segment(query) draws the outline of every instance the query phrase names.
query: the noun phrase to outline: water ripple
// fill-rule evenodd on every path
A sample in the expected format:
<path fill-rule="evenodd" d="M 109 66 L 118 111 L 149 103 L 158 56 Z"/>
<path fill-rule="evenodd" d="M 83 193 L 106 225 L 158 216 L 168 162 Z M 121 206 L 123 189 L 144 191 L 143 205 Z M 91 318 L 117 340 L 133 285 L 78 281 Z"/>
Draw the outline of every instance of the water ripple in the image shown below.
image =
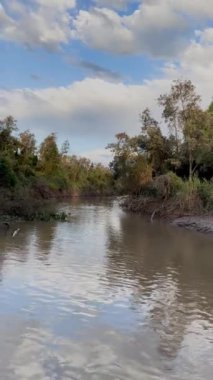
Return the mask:
<path fill-rule="evenodd" d="M 109 200 L 105 202 L 88 201 L 62 206 L 71 212 L 73 218 L 70 224 L 22 223 L 20 233 L 13 240 L 9 235 L 0 237 L 0 337 L 1 341 L 0 356 L 0 378 L 6 380 L 56 380 L 60 379 L 167 380 L 211 380 L 213 367 L 213 268 L 212 241 L 190 232 L 175 230 L 160 224 L 150 224 L 141 217 L 124 214 L 115 202 Z"/>

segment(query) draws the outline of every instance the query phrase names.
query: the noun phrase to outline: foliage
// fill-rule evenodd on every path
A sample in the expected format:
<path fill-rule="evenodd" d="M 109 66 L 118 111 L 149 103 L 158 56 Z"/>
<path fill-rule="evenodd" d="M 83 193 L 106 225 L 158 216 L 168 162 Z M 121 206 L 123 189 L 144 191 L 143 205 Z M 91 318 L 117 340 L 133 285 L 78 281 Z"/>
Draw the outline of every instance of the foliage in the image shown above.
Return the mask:
<path fill-rule="evenodd" d="M 88 159 L 68 155 L 69 149 L 69 142 L 65 141 L 59 151 L 55 134 L 51 134 L 45 138 L 38 148 L 35 137 L 29 130 L 18 134 L 16 123 L 12 116 L 0 121 L 0 186 L 1 194 L 5 188 L 8 194 L 8 200 L 15 204 L 15 200 L 19 200 L 16 206 L 17 213 L 21 213 L 21 208 L 26 207 L 25 213 L 31 209 L 30 204 L 35 205 L 35 198 L 46 199 L 54 197 L 73 195 L 73 193 L 91 195 L 111 194 L 113 191 L 113 182 L 111 172 L 109 169 L 99 164 L 94 164 Z M 26 192 L 27 203 L 22 199 Z M 3 208 L 2 201 L 0 207 Z"/>
<path fill-rule="evenodd" d="M 208 210 L 212 210 L 213 208 L 213 181 L 208 182 L 208 181 L 204 180 L 206 181 L 201 182 L 198 188 L 198 192 L 201 199 L 205 208 Z"/>
<path fill-rule="evenodd" d="M 177 195 L 182 190 L 183 186 L 183 180 L 174 173 L 173 172 L 169 172 L 165 174 L 157 177 L 156 178 L 153 182 L 154 182 L 154 186 L 156 190 L 157 195 L 164 199 L 168 199 Z"/>
<path fill-rule="evenodd" d="M 17 179 L 13 170 L 10 162 L 7 158 L 3 157 L 0 157 L 0 186 L 10 187 L 14 187 L 17 181 Z"/>
<path fill-rule="evenodd" d="M 160 124 L 151 114 L 147 107 L 140 116 L 141 130 L 137 136 L 131 137 L 124 133 L 116 134 L 116 142 L 109 144 L 107 148 L 111 150 L 114 156 L 111 166 L 115 182 L 121 193 L 146 196 L 166 200 L 172 199 L 179 208 L 190 211 L 193 207 L 199 209 L 200 207 L 213 208 L 212 182 L 209 182 L 213 176 L 213 103 L 207 110 L 203 110 L 200 105 L 201 99 L 191 81 L 185 81 L 177 80 L 172 83 L 170 91 L 166 94 L 161 95 L 158 100 L 158 104 L 162 107 L 162 115 L 164 123 L 168 126 L 168 132 L 165 136 L 160 128 Z"/>

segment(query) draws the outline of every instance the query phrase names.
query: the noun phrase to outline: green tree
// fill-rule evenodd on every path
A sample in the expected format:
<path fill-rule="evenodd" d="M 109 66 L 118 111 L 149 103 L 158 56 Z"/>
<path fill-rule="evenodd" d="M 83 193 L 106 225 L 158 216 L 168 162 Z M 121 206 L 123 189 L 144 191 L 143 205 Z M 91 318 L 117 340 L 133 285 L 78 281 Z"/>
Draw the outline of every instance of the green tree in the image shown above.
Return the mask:
<path fill-rule="evenodd" d="M 167 149 L 166 138 L 162 134 L 161 130 L 158 123 L 151 115 L 149 109 L 145 109 L 141 115 L 140 119 L 142 124 L 141 131 L 142 129 L 142 135 L 138 137 L 138 142 L 145 154 L 149 163 L 152 167 L 155 174 L 161 173 L 164 169 L 164 163 L 167 158 L 168 154 Z"/>
<path fill-rule="evenodd" d="M 70 148 L 70 144 L 68 140 L 65 140 L 62 145 L 61 150 L 60 152 L 62 156 L 67 156 L 68 153 Z"/>
<path fill-rule="evenodd" d="M 57 145 L 56 141 L 56 137 L 54 133 L 46 137 L 44 141 L 42 143 L 40 147 L 39 154 L 39 162 L 40 168 L 43 173 L 48 176 L 54 175 L 58 170 L 60 168 L 61 158 Z"/>
<path fill-rule="evenodd" d="M 12 157 L 12 159 L 17 151 L 18 145 L 17 137 L 16 139 L 13 135 L 13 134 L 17 129 L 16 125 L 16 121 L 13 117 L 9 116 L 8 117 L 2 120 L 0 120 L 0 154 L 6 156 Z"/>
<path fill-rule="evenodd" d="M 38 159 L 36 152 L 37 152 L 35 135 L 33 134 L 28 130 L 25 131 L 19 134 L 19 162 L 26 174 L 33 174 L 33 171 L 37 165 Z"/>
<path fill-rule="evenodd" d="M 200 96 L 196 94 L 196 91 L 195 87 L 190 80 L 183 81 L 179 80 L 175 80 L 172 85 L 169 94 L 161 95 L 158 100 L 159 104 L 163 107 L 163 111 L 162 116 L 172 132 L 174 132 L 176 143 L 176 153 L 179 155 L 180 141 L 184 141 L 187 153 L 189 171 L 189 179 L 191 180 L 194 173 L 193 165 L 195 158 L 193 153 L 194 153 L 201 142 L 200 140 L 202 132 L 199 133 L 200 125 L 199 123 L 201 118 L 200 100 L 201 100 Z M 199 139 L 195 141 L 195 136 Z"/>

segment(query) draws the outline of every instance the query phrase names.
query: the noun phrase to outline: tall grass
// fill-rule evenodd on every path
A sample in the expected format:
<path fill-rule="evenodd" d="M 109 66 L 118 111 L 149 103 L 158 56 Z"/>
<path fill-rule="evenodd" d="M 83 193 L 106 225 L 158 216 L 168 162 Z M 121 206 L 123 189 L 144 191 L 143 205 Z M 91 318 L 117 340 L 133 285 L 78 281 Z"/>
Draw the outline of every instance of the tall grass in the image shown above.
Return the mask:
<path fill-rule="evenodd" d="M 183 213 L 194 213 L 209 212 L 213 211 L 213 181 L 207 182 L 195 177 L 191 180 L 184 180 L 182 179 L 172 172 L 168 172 L 167 174 L 160 176 L 153 180 L 152 184 L 147 187 L 148 188 L 144 187 L 141 192 L 141 196 L 151 198 L 168 205 L 172 210 L 178 210 Z"/>

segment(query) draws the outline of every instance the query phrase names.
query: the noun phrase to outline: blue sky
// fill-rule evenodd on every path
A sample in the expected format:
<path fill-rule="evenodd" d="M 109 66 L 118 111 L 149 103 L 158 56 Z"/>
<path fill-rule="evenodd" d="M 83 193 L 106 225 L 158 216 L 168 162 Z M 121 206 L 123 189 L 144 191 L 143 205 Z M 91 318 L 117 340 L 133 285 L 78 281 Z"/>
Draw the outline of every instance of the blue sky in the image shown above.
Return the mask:
<path fill-rule="evenodd" d="M 84 154 L 93 159 L 107 162 L 107 153 L 104 149 L 108 142 L 112 141 L 116 132 L 123 131 L 133 134 L 139 130 L 138 114 L 148 105 L 158 118 L 161 111 L 157 108 L 156 99 L 160 93 L 167 91 L 173 79 L 182 78 L 192 79 L 203 98 L 204 107 L 211 101 L 213 92 L 213 4 L 212 0 L 95 0 L 0 0 L 0 47 L 1 51 L 0 70 L 0 119 L 10 114 L 14 115 L 21 130 L 30 128 L 35 134 L 39 142 L 47 133 L 56 132 L 60 143 L 68 138 L 71 144 L 71 153 Z"/>

